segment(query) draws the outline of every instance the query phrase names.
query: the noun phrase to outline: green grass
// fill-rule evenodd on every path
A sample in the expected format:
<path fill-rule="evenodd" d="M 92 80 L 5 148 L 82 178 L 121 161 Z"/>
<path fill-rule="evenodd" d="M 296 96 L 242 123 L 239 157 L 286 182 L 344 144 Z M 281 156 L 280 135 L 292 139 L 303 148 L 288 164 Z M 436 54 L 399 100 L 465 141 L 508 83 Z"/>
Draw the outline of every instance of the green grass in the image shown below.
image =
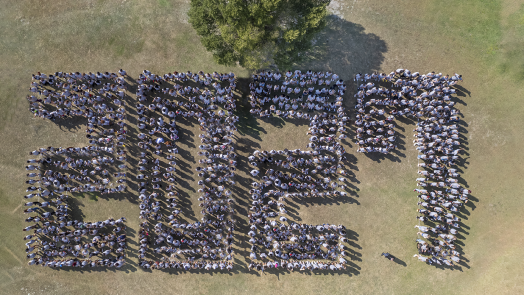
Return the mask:
<path fill-rule="evenodd" d="M 96 201 L 94 202 L 98 201 L 98 195 L 96 193 L 92 193 L 91 192 L 87 193 L 83 193 L 82 196 L 84 198 L 86 198 L 91 201 Z"/>
<path fill-rule="evenodd" d="M 297 202 L 300 219 L 308 223 L 341 223 L 358 234 L 358 272 L 350 275 L 286 273 L 259 275 L 253 273 L 219 274 L 184 273 L 177 275 L 162 272 L 148 273 L 136 268 L 136 233 L 131 239 L 130 264 L 122 271 L 105 270 L 59 271 L 25 265 L 23 246 L 23 201 L 25 173 L 24 166 L 29 151 L 40 146 L 77 146 L 85 143 L 82 130 L 61 129 L 51 122 L 33 119 L 27 109 L 26 94 L 32 72 L 117 70 L 123 68 L 135 77 L 144 69 L 159 72 L 197 70 L 225 72 L 231 70 L 244 79 L 250 74 L 243 69 L 218 66 L 203 48 L 187 21 L 188 1 L 45 1 L 1 1 L 0 19 L 0 63 L 2 84 L 0 88 L 0 228 L 0 294 L 123 294 L 163 292 L 182 294 L 267 294 L 271 293 L 300 294 L 524 294 L 522 258 L 522 210 L 524 203 L 521 194 L 524 157 L 521 152 L 524 130 L 524 109 L 522 81 L 524 77 L 524 7 L 520 1 L 377 1 L 339 1 L 342 20 L 336 20 L 320 39 L 318 45 L 324 52 L 315 60 L 299 67 L 334 71 L 347 81 L 356 72 L 376 69 L 388 72 L 399 67 L 424 72 L 460 73 L 464 75 L 463 87 L 470 93 L 460 98 L 468 105 L 458 105 L 467 124 L 468 152 L 464 177 L 477 200 L 465 223 L 468 227 L 463 249 L 470 268 L 459 271 L 441 270 L 417 262 L 411 257 L 415 252 L 415 221 L 416 199 L 412 192 L 416 170 L 416 154 L 410 143 L 412 125 L 403 125 L 406 145 L 400 162 L 374 161 L 350 148 L 348 152 L 356 156 L 354 191 L 359 195 L 350 202 Z M 278 122 L 273 124 L 250 118 L 243 112 L 238 146 L 242 155 L 254 148 L 304 147 L 306 127 Z M 75 198 L 76 212 L 86 220 L 102 220 L 108 217 L 127 216 L 130 229 L 138 230 L 138 208 L 128 201 L 87 195 Z M 379 256 L 386 249 L 405 262 L 406 266 L 390 263 Z M 244 264 L 244 259 L 237 256 L 239 265 Z"/>
<path fill-rule="evenodd" d="M 510 79 L 521 83 L 524 79 L 524 55 L 522 49 L 521 42 L 524 38 L 524 4 L 521 4 L 519 8 L 511 13 L 506 19 L 503 28 L 504 26 L 505 33 L 502 41 L 497 48 L 499 54 L 498 67 L 500 74 L 510 77 Z"/>

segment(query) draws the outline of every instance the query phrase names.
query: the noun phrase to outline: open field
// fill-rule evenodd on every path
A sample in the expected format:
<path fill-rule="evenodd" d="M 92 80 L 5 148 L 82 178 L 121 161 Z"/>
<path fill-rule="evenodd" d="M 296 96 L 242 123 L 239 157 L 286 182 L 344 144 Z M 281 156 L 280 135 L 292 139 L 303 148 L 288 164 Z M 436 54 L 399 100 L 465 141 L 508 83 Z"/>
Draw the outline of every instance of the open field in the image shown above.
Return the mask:
<path fill-rule="evenodd" d="M 159 292 L 183 294 L 265 294 L 278 292 L 284 294 L 432 294 L 437 293 L 464 294 L 524 294 L 523 239 L 522 235 L 524 202 L 519 192 L 522 187 L 524 156 L 520 151 L 524 141 L 524 90 L 524 2 L 516 0 L 496 1 L 412 1 L 332 0 L 329 26 L 319 38 L 309 60 L 296 68 L 333 71 L 349 82 L 348 89 L 354 89 L 351 79 L 354 74 L 407 68 L 413 71 L 463 74 L 464 93 L 458 106 L 464 115 L 467 154 L 463 177 L 476 200 L 469 205 L 462 248 L 468 265 L 460 270 L 440 269 L 420 263 L 411 257 L 416 253 L 416 196 L 413 192 L 416 174 L 416 152 L 411 143 L 412 125 L 402 124 L 404 139 L 400 156 L 392 160 L 355 153 L 355 147 L 347 147 L 355 176 L 350 189 L 356 193 L 347 199 L 295 204 L 301 222 L 343 224 L 357 235 L 354 271 L 342 274 L 323 273 L 311 275 L 283 271 L 265 273 L 247 272 L 244 259 L 238 254 L 234 273 L 196 273 L 145 272 L 136 266 L 136 236 L 131 235 L 129 263 L 121 270 L 59 270 L 27 266 L 21 230 L 24 226 L 23 201 L 25 174 L 24 166 L 30 151 L 41 146 L 73 146 L 86 144 L 83 129 L 33 118 L 25 101 L 32 73 L 63 71 L 115 71 L 122 68 L 135 78 L 144 68 L 161 74 L 170 71 L 233 71 L 242 78 L 248 78 L 250 73 L 240 68 L 227 68 L 214 64 L 210 55 L 204 51 L 187 20 L 188 0 L 134 1 L 1 1 L 0 20 L 0 63 L 2 84 L 0 88 L 0 227 L 0 294 L 129 294 Z M 249 119 L 245 114 L 240 122 L 238 148 L 241 158 L 254 149 L 304 148 L 306 127 Z M 90 221 L 126 215 L 130 229 L 138 230 L 138 207 L 127 199 L 119 200 L 87 197 L 76 199 L 83 218 Z M 406 264 L 392 264 L 379 255 L 388 250 Z M 238 234 L 237 253 L 249 250 L 244 236 Z M 248 212 L 245 204 L 238 209 L 240 214 Z M 197 201 L 191 200 L 193 210 L 197 212 Z M 240 172 L 238 178 L 248 177 Z"/>

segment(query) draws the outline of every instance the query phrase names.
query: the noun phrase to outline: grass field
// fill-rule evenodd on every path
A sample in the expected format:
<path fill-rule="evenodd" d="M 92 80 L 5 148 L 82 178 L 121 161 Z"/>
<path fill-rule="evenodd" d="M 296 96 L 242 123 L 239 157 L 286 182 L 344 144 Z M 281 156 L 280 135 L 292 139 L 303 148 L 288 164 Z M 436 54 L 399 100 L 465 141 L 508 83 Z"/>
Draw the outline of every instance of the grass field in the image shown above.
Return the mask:
<path fill-rule="evenodd" d="M 235 274 L 147 272 L 133 266 L 137 259 L 132 257 L 124 270 L 58 270 L 26 266 L 23 239 L 24 215 L 22 211 L 25 175 L 24 165 L 30 151 L 41 146 L 72 146 L 86 144 L 83 130 L 33 118 L 25 101 L 32 72 L 116 70 L 122 68 L 135 77 L 144 69 L 160 73 L 171 71 L 233 71 L 244 79 L 250 75 L 245 69 L 217 66 L 203 48 L 187 20 L 188 0 L 132 1 L 48 1 L 22 0 L 18 1 L 1 1 L 0 18 L 0 80 L 0 205 L 0 294 L 126 294 L 162 293 L 191 294 L 436 294 L 524 294 L 523 239 L 522 234 L 524 199 L 519 195 L 523 185 L 524 103 L 524 0 L 417 1 L 333 0 L 328 28 L 320 35 L 309 60 L 296 68 L 334 71 L 348 82 L 355 73 L 378 70 L 388 72 L 399 67 L 421 72 L 461 73 L 464 77 L 464 93 L 458 106 L 464 115 L 467 143 L 466 164 L 462 175 L 476 200 L 468 209 L 463 250 L 468 266 L 458 270 L 440 269 L 420 263 L 411 257 L 416 253 L 416 197 L 412 191 L 416 174 L 416 152 L 410 142 L 412 126 L 404 124 L 406 142 L 400 151 L 403 155 L 392 161 L 356 153 L 354 148 L 349 148 L 355 180 L 352 184 L 355 195 L 346 200 L 295 204 L 301 222 L 343 224 L 357 234 L 355 261 L 356 271 L 344 274 L 327 273 L 310 275 L 283 271 L 264 275 L 245 271 L 245 260 L 240 256 Z M 255 147 L 262 149 L 305 146 L 304 126 L 284 125 L 243 118 L 238 150 L 243 157 Z M 88 196 L 76 199 L 86 221 L 113 217 L 127 216 L 129 228 L 138 229 L 138 207 L 125 200 L 114 200 Z M 406 265 L 390 263 L 379 255 L 387 250 L 403 261 Z M 135 235 L 129 247 L 137 247 Z M 239 212 L 247 212 L 247 207 L 240 207 Z"/>

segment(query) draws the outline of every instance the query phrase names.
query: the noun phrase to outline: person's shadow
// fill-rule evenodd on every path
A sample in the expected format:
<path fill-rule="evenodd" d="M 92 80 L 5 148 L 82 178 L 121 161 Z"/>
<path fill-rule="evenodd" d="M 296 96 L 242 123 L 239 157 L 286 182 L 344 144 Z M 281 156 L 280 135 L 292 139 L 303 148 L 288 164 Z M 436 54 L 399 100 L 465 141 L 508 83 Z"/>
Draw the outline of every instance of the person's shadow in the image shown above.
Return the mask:
<path fill-rule="evenodd" d="M 405 267 L 408 265 L 402 260 L 397 257 L 396 257 L 392 255 L 390 256 L 394 259 L 392 261 L 396 263 Z"/>

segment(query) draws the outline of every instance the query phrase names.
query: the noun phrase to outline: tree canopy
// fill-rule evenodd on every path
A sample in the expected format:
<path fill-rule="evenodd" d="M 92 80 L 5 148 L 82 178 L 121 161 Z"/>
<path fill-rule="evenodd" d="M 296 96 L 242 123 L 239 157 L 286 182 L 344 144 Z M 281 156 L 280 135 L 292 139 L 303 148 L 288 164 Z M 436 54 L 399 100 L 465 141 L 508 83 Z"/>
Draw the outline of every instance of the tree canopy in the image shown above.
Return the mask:
<path fill-rule="evenodd" d="M 305 54 L 312 46 L 313 37 L 324 28 L 326 24 L 327 6 L 331 0 L 191 0 L 191 6 L 188 13 L 190 22 L 200 37 L 205 48 L 212 53 L 216 62 L 223 65 L 232 65 L 238 62 L 243 67 L 250 69 L 260 69 L 275 63 L 282 70 L 289 69 L 293 64 L 302 60 Z"/>

